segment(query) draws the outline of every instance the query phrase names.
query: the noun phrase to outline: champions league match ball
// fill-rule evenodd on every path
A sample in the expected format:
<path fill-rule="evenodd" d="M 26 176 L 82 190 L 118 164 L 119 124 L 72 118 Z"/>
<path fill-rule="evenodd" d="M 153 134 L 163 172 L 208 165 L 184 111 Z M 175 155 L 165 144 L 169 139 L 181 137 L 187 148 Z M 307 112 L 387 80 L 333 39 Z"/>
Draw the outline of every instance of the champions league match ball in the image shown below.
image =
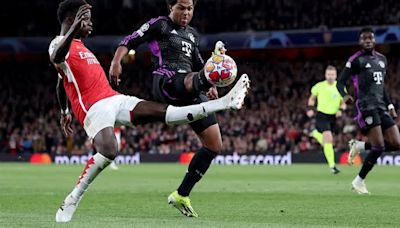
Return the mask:
<path fill-rule="evenodd" d="M 237 66 L 234 60 L 229 56 L 224 54 L 225 55 L 214 55 L 209 59 L 207 61 L 204 68 L 204 72 L 207 79 L 210 83 L 218 87 L 225 87 L 229 85 L 233 82 L 234 82 L 237 75 Z"/>

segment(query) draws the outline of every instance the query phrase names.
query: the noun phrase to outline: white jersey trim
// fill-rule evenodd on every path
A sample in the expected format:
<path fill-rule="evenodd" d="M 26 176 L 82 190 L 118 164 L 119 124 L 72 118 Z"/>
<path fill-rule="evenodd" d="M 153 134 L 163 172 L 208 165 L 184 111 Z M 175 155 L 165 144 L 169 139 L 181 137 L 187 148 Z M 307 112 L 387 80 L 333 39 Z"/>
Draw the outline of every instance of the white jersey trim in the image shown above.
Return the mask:
<path fill-rule="evenodd" d="M 82 97 L 78 84 L 72 71 L 67 62 L 64 62 L 60 64 L 61 68 L 66 76 L 68 80 L 68 82 L 72 82 L 73 83 L 78 96 L 78 99 L 81 107 L 84 112 L 87 113 L 87 109 L 85 107 L 83 102 Z"/>

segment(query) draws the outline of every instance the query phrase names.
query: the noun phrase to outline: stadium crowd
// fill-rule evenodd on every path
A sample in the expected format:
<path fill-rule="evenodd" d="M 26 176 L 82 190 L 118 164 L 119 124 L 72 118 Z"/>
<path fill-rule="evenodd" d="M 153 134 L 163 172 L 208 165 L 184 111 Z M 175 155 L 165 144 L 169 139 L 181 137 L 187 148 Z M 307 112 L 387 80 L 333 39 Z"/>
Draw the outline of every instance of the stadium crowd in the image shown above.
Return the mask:
<path fill-rule="evenodd" d="M 270 0 L 259 1 L 251 0 L 198 0 L 197 6 L 192 23 L 201 33 L 214 33 L 234 31 L 261 30 L 281 30 L 359 26 L 368 25 L 379 25 L 398 24 L 400 17 L 400 4 L 395 0 L 334 0 L 328 1 L 284 0 L 280 1 Z M 94 5 L 93 14 L 95 29 L 93 35 L 123 35 L 153 17 L 167 14 L 167 8 L 164 0 L 143 0 L 139 1 L 131 0 L 100 0 L 88 1 Z M 33 2 L 29 1 L 15 1 L 11 3 L 4 2 L 10 6 L 0 8 L 0 22 L 8 29 L 1 32 L 0 36 L 47 36 L 51 34 L 57 34 L 59 29 L 56 18 L 56 10 L 59 1 L 37 0 Z M 24 14 L 24 24 L 19 23 L 19 16 Z"/>
<path fill-rule="evenodd" d="M 239 71 L 248 73 L 251 77 L 252 83 L 252 91 L 248 96 L 245 109 L 238 112 L 234 111 L 228 111 L 217 114 L 223 136 L 224 150 L 228 152 L 235 151 L 239 153 L 283 153 L 289 150 L 297 154 L 320 149 L 319 145 L 309 135 L 316 121 L 305 116 L 307 100 L 311 86 L 318 81 L 323 80 L 324 67 L 329 64 L 325 61 L 303 61 L 268 63 L 257 61 L 238 61 Z M 56 74 L 50 65 L 44 64 L 23 64 L 23 68 L 9 63 L 1 63 L 2 75 L 0 81 L 0 153 L 8 153 L 19 154 L 37 152 L 45 152 L 51 154 L 80 154 L 92 151 L 91 143 L 78 123 L 74 123 L 75 135 L 71 138 L 65 139 L 60 130 L 59 123 L 59 108 L 55 96 Z M 122 129 L 122 144 L 121 153 L 132 153 L 136 152 L 151 153 L 179 153 L 183 151 L 192 151 L 200 146 L 197 136 L 186 126 L 171 127 L 160 123 L 154 123 L 132 128 Z M 121 92 L 137 95 L 142 98 L 151 99 L 150 87 L 151 81 L 146 70 L 132 65 L 127 68 Z M 357 128 L 352 118 L 353 113 L 349 110 L 338 122 L 338 133 L 336 139 L 336 150 L 345 150 L 348 140 L 358 134 Z M 400 93 L 396 93 L 400 85 L 400 76 L 398 70 L 400 66 L 400 59 L 391 60 L 388 87 L 396 108 L 400 107 Z M 335 61 L 328 63 L 334 65 L 341 66 L 344 62 Z M 225 93 L 226 89 L 220 91 L 221 95 Z"/>

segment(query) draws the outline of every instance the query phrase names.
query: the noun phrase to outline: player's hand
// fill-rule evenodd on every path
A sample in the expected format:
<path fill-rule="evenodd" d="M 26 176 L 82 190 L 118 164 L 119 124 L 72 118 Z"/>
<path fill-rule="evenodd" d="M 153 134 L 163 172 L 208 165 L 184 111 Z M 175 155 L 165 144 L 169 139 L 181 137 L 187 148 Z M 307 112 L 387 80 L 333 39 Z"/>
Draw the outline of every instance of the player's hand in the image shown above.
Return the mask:
<path fill-rule="evenodd" d="M 313 117 L 315 113 L 314 114 L 314 110 L 310 109 L 308 111 L 307 109 L 306 115 L 310 118 L 312 118 Z"/>
<path fill-rule="evenodd" d="M 70 29 L 72 29 L 73 32 L 76 33 L 84 26 L 84 23 L 88 23 L 83 20 L 86 19 L 87 15 L 91 14 L 90 13 L 90 8 L 91 10 L 92 6 L 88 4 L 83 4 L 85 5 L 80 6 L 77 12 L 73 23 Z"/>
<path fill-rule="evenodd" d="M 227 49 L 225 48 L 225 44 L 221 41 L 217 41 L 215 45 L 215 48 L 213 52 L 212 51 L 212 55 L 224 55 L 226 53 Z"/>
<path fill-rule="evenodd" d="M 121 79 L 119 78 L 122 72 L 122 67 L 120 62 L 112 62 L 109 71 L 109 79 L 111 83 L 117 86 L 118 86 L 121 81 Z"/>
<path fill-rule="evenodd" d="M 63 114 L 61 115 L 60 124 L 62 129 L 65 136 L 68 137 L 72 136 L 73 132 L 72 125 L 72 115 L 70 114 Z"/>
<path fill-rule="evenodd" d="M 218 98 L 218 92 L 216 88 L 217 87 L 211 87 L 207 93 L 206 94 L 208 98 L 208 99 L 213 100 Z"/>
<path fill-rule="evenodd" d="M 354 102 L 354 98 L 353 97 L 349 95 L 345 95 L 343 98 L 343 102 L 346 104 L 352 104 Z"/>
<path fill-rule="evenodd" d="M 398 117 L 396 110 L 393 108 L 391 109 L 389 109 L 389 113 L 392 118 L 395 119 Z"/>
<path fill-rule="evenodd" d="M 342 117 L 343 113 L 341 110 L 337 110 L 339 111 L 334 115 L 338 118 Z"/>

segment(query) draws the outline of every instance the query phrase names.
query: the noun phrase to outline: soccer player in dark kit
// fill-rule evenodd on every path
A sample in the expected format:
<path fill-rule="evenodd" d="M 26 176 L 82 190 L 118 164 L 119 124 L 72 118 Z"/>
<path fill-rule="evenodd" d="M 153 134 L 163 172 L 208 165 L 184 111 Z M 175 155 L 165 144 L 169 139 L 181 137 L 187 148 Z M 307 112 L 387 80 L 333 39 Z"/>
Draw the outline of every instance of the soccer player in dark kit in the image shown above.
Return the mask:
<path fill-rule="evenodd" d="M 362 148 L 370 151 L 363 163 L 363 165 L 359 173 L 352 182 L 352 187 L 358 194 L 369 194 L 364 181 L 368 173 L 370 172 L 377 160 L 384 151 L 392 151 L 400 148 L 400 136 L 398 128 L 393 119 L 397 117 L 396 112 L 384 87 L 384 83 L 386 78 L 387 60 L 385 56 L 374 50 L 375 46 L 375 36 L 374 31 L 370 28 L 363 28 L 359 34 L 359 43 L 362 49 L 349 58 L 341 74 L 337 84 L 337 88 L 343 97 L 344 102 L 352 102 L 353 98 L 345 91 L 345 84 L 351 77 L 355 91 L 355 106 L 357 114 L 355 118 L 361 130 L 368 138 L 369 142 L 365 143 L 353 141 L 355 140 L 350 141 L 350 146 L 349 163 L 351 163 L 355 155 L 359 153 Z"/>
<path fill-rule="evenodd" d="M 195 29 L 189 26 L 195 8 L 196 0 L 167 0 L 169 15 L 151 19 L 122 40 L 116 51 L 110 67 L 110 79 L 117 84 L 122 70 L 121 61 L 130 49 L 136 49 L 140 44 L 148 43 L 152 53 L 153 75 L 153 95 L 155 100 L 167 104 L 173 104 L 177 106 L 193 104 L 208 100 L 208 98 L 214 99 L 218 97 L 217 89 L 207 80 L 203 69 L 204 63 L 199 50 L 199 36 Z M 202 142 L 203 147 L 197 150 L 178 189 L 169 195 L 168 202 L 178 209 L 181 213 L 189 217 L 198 217 L 197 213 L 192 208 L 189 195 L 193 187 L 204 175 L 215 157 L 222 149 L 222 140 L 220 130 L 215 115 L 209 115 L 208 117 L 190 124 Z M 217 42 L 214 54 L 224 54 L 226 50 L 222 42 Z M 245 73 L 239 80 L 249 81 L 248 77 Z"/>

